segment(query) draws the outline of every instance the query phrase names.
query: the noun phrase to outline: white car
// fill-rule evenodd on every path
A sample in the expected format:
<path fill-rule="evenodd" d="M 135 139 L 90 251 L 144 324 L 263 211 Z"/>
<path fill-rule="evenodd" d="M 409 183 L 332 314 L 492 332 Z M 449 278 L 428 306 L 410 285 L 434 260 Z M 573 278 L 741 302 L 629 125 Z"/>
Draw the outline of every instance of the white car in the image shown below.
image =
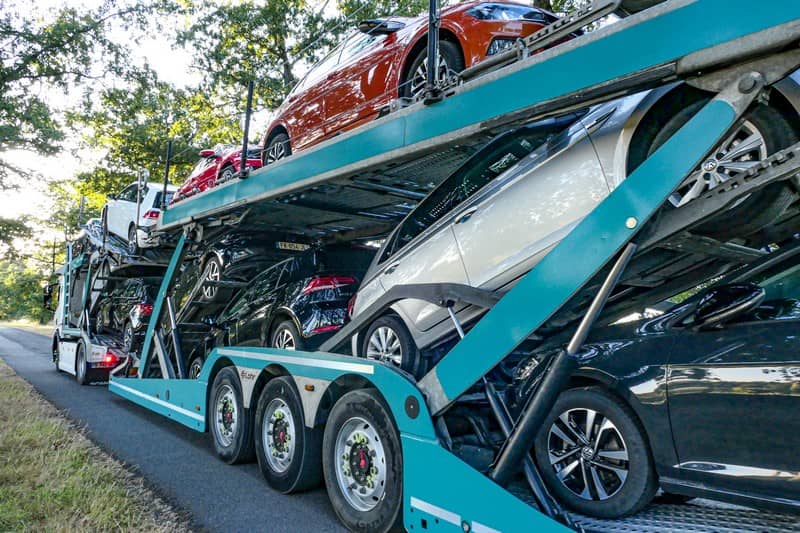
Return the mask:
<path fill-rule="evenodd" d="M 141 192 L 141 203 L 138 207 L 139 214 L 137 219 L 137 183 L 132 183 L 119 193 L 108 196 L 108 200 L 103 210 L 102 217 L 103 231 L 127 239 L 128 243 L 128 252 L 132 255 L 137 255 L 139 248 L 154 246 L 158 244 L 151 239 L 147 230 L 156 224 L 161 212 L 163 185 L 157 184 L 146 184 Z M 164 205 L 168 205 L 173 195 L 177 190 L 177 186 L 167 185 L 167 196 L 164 200 Z"/>

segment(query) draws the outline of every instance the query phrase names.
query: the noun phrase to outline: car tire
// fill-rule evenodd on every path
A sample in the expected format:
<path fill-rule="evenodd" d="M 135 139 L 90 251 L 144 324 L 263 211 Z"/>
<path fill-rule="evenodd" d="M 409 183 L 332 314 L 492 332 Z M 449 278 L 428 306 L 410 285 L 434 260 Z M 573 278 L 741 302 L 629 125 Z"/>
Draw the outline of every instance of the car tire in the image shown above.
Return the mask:
<path fill-rule="evenodd" d="M 76 351 L 76 363 L 75 369 L 76 381 L 82 386 L 90 384 L 91 381 L 90 376 L 90 371 L 86 357 L 85 348 L 83 342 L 79 342 Z"/>
<path fill-rule="evenodd" d="M 403 488 L 403 463 L 400 439 L 389 409 L 385 404 L 375 389 L 362 389 L 347 392 L 333 406 L 326 424 L 323 440 L 323 471 L 329 499 L 336 514 L 345 526 L 351 531 L 380 532 L 400 530 L 402 526 Z M 359 490 L 351 490 L 354 484 Z"/>
<path fill-rule="evenodd" d="M 215 450 L 219 458 L 229 464 L 235 464 L 252 461 L 254 457 L 253 418 L 249 410 L 244 408 L 242 389 L 238 374 L 234 367 L 228 366 L 219 371 L 214 380 L 211 392 L 211 398 L 208 416 Z"/>
<path fill-rule="evenodd" d="M 231 180 L 236 174 L 235 170 L 233 165 L 227 164 L 221 171 L 214 185 L 214 186 L 218 184 L 224 183 Z"/>
<path fill-rule="evenodd" d="M 725 241 L 735 237 L 743 237 L 758 231 L 777 219 L 788 207 L 796 197 L 790 185 L 784 181 L 770 185 L 746 197 L 737 204 L 699 226 L 697 232 L 715 239 Z M 797 142 L 798 137 L 788 120 L 776 109 L 764 104 L 758 104 L 744 116 L 746 123 L 736 127 L 742 129 L 752 127 L 763 138 L 766 155 L 770 155 Z M 702 98 L 686 106 L 667 120 L 652 140 L 646 152 L 648 157 L 660 147 L 707 103 L 707 98 Z"/>
<path fill-rule="evenodd" d="M 657 477 L 645 432 L 633 411 L 615 396 L 599 387 L 569 389 L 561 394 L 534 442 L 534 454 L 546 484 L 562 504 L 579 513 L 600 518 L 616 518 L 633 514 L 651 501 L 658 487 Z M 585 428 L 593 420 L 588 438 Z"/>
<path fill-rule="evenodd" d="M 216 255 L 211 255 L 204 264 L 202 275 L 205 280 L 212 281 L 221 281 L 222 277 L 223 269 L 222 263 Z M 212 286 L 203 286 L 201 289 L 201 300 L 208 303 L 215 303 L 224 300 L 227 296 L 227 292 L 218 287 Z"/>
<path fill-rule="evenodd" d="M 134 335 L 135 335 L 132 324 L 128 319 L 123 325 L 123 350 L 127 353 L 131 353 L 135 351 L 136 346 L 135 339 Z"/>
<path fill-rule="evenodd" d="M 95 317 L 93 330 L 96 335 L 101 335 L 104 333 L 105 329 L 102 322 L 102 313 L 98 312 Z"/>
<path fill-rule="evenodd" d="M 280 323 L 273 331 L 270 342 L 270 347 L 288 350 L 304 350 L 304 344 L 303 339 L 292 320 L 287 320 Z"/>
<path fill-rule="evenodd" d="M 101 216 L 101 221 L 102 239 L 104 243 L 108 242 L 109 231 L 108 228 L 107 209 L 103 208 Z"/>
<path fill-rule="evenodd" d="M 130 224 L 128 232 L 128 243 L 127 250 L 129 255 L 134 256 L 139 255 L 139 250 L 137 234 L 136 226 L 134 224 Z"/>
<path fill-rule="evenodd" d="M 419 99 L 424 94 L 427 56 L 427 45 L 417 54 L 411 62 L 401 82 L 399 89 L 399 97 L 415 100 Z M 465 69 L 465 65 L 463 55 L 457 44 L 449 41 L 439 41 L 439 54 L 445 64 L 448 71 L 458 73 Z"/>
<path fill-rule="evenodd" d="M 362 347 L 361 356 L 368 358 L 392 363 L 398 366 L 403 370 L 417 377 L 421 376 L 425 371 L 419 351 L 408 329 L 399 317 L 392 315 L 387 315 L 377 319 L 367 330 Z"/>
<path fill-rule="evenodd" d="M 286 133 L 281 132 L 272 136 L 263 152 L 262 161 L 264 166 L 273 163 L 289 156 L 292 154 L 290 139 Z"/>
<path fill-rule="evenodd" d="M 190 362 L 187 369 L 187 379 L 197 379 L 199 376 L 202 370 L 204 362 L 204 356 L 195 356 Z"/>
<path fill-rule="evenodd" d="M 272 488 L 286 494 L 307 490 L 318 486 L 322 479 L 322 428 L 308 428 L 305 423 L 302 401 L 291 377 L 277 377 L 268 382 L 258 400 L 255 421 L 255 442 L 258 464 L 265 479 Z"/>

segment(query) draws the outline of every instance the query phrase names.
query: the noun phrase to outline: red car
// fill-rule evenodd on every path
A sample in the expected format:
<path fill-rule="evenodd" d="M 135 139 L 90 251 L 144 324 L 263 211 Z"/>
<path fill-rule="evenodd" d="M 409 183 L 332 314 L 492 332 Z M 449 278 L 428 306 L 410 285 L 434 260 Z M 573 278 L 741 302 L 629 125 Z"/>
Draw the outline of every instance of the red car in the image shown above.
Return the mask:
<path fill-rule="evenodd" d="M 378 117 L 397 98 L 417 99 L 424 92 L 427 70 L 427 15 L 419 17 L 365 21 L 347 39 L 313 67 L 294 88 L 276 114 L 263 139 L 262 161 L 267 164 Z M 501 2 L 466 2 L 442 10 L 440 37 L 440 76 L 460 71 L 512 45 L 516 39 L 527 36 L 556 20 L 556 16 L 540 9 L 518 4 Z"/>
<path fill-rule="evenodd" d="M 205 149 L 198 152 L 201 158 L 192 171 L 173 197 L 171 204 L 227 181 L 234 177 L 239 171 L 241 163 L 241 146 L 219 144 L 211 149 Z M 253 169 L 262 167 L 261 154 L 261 147 L 257 145 L 249 145 L 247 155 L 247 165 Z"/>

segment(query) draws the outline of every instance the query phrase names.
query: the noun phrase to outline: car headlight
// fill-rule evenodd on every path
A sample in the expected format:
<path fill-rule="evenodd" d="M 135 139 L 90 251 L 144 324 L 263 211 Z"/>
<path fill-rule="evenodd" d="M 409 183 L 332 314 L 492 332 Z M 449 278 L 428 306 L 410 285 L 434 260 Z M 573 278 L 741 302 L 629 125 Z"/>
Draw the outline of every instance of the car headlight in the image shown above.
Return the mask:
<path fill-rule="evenodd" d="M 546 25 L 556 19 L 555 17 L 538 9 L 522 5 L 517 5 L 493 3 L 486 2 L 477 5 L 466 12 L 469 15 L 479 20 L 496 21 L 504 21 L 523 20 L 541 23 Z"/>
<path fill-rule="evenodd" d="M 508 49 L 512 48 L 516 40 L 515 38 L 494 38 L 491 42 L 487 50 L 486 55 L 491 56 Z"/>

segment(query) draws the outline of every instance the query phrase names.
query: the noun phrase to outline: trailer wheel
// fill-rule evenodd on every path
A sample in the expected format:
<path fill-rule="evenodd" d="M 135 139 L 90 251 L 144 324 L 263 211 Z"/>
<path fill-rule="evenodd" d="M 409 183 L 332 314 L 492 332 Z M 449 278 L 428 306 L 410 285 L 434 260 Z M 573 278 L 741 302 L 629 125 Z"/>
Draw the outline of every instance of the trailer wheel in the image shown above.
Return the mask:
<path fill-rule="evenodd" d="M 374 389 L 363 389 L 348 392 L 338 400 L 331 411 L 326 426 L 323 441 L 323 469 L 328 495 L 336 514 L 347 528 L 354 531 L 393 531 L 402 527 L 402 457 L 400 439 L 388 408 Z"/>
<path fill-rule="evenodd" d="M 252 461 L 254 454 L 252 433 L 253 425 L 251 413 L 244 408 L 242 390 L 238 375 L 234 367 L 225 367 L 217 374 L 212 386 L 209 416 L 215 450 L 217 454 L 221 459 L 229 464 L 233 464 Z"/>
<path fill-rule="evenodd" d="M 321 460 L 322 434 L 321 428 L 312 429 L 305 426 L 302 402 L 291 378 L 279 377 L 270 381 L 263 390 L 258 401 L 255 422 L 255 442 L 258 461 L 262 473 L 271 487 L 285 494 L 309 489 L 318 485 L 321 480 L 322 469 Z"/>
<path fill-rule="evenodd" d="M 76 351 L 76 380 L 81 385 L 87 385 L 90 383 L 89 374 L 83 342 L 79 342 Z"/>

